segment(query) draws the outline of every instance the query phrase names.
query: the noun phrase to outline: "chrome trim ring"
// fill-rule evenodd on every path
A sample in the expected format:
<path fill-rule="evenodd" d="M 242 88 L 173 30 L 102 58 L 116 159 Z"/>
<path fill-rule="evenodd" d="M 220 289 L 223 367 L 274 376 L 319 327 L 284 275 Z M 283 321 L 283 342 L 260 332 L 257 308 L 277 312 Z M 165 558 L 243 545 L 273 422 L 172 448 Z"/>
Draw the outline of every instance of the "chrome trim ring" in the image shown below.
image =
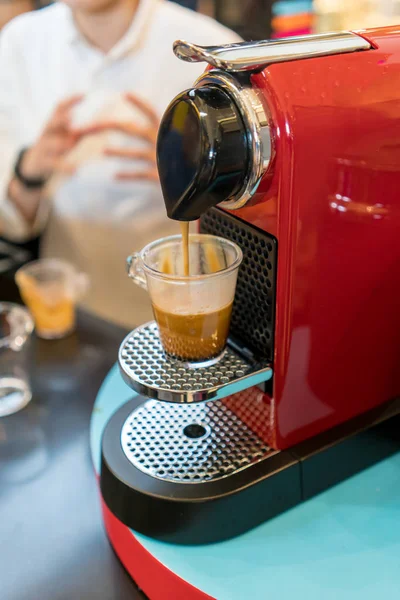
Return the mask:
<path fill-rule="evenodd" d="M 212 84 L 220 86 L 228 92 L 239 109 L 247 130 L 250 143 L 250 161 L 249 170 L 243 186 L 239 192 L 233 197 L 220 203 L 219 206 L 231 210 L 239 209 L 246 205 L 254 194 L 264 174 L 267 170 L 272 160 L 273 154 L 273 146 L 270 123 L 261 98 L 258 92 L 252 88 L 250 83 L 242 83 L 229 73 L 213 70 L 202 74 L 195 83 L 195 87 Z"/>

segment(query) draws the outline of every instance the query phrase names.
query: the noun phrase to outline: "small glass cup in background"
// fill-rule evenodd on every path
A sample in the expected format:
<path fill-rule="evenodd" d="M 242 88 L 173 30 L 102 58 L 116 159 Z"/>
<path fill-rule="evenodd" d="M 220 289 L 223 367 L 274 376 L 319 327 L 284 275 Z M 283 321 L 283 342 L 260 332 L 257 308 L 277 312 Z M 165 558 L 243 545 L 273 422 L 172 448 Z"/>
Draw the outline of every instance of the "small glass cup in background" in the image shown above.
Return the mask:
<path fill-rule="evenodd" d="M 76 302 L 88 289 L 88 277 L 83 273 L 79 273 L 72 264 L 58 259 L 42 259 L 25 264 L 16 272 L 15 279 L 20 291 L 21 297 L 31 312 L 35 322 L 36 334 L 40 337 L 46 339 L 57 339 L 62 338 L 69 334 L 75 329 L 76 309 Z"/>
<path fill-rule="evenodd" d="M 219 357 L 225 348 L 229 330 L 232 306 L 235 293 L 238 270 L 242 260 L 242 251 L 236 244 L 226 239 L 206 234 L 190 234 L 189 239 L 189 276 L 184 275 L 182 238 L 179 234 L 155 241 L 128 258 L 128 274 L 139 285 L 148 290 L 164 351 L 173 358 L 190 362 L 202 362 Z"/>
<path fill-rule="evenodd" d="M 29 346 L 34 325 L 33 319 L 25 308 L 6 302 L 0 302 L 0 417 L 10 415 L 22 409 L 30 402 L 32 395 L 29 379 L 28 362 Z"/>

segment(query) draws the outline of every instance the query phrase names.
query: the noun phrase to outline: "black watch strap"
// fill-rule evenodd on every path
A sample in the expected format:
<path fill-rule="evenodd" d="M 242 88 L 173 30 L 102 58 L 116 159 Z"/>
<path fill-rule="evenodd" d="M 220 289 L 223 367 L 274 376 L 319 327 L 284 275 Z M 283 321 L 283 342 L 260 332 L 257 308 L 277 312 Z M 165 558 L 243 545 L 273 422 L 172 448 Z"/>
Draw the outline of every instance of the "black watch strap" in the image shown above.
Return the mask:
<path fill-rule="evenodd" d="M 21 171 L 21 167 L 22 161 L 26 152 L 27 152 L 28 148 L 23 148 L 18 155 L 17 160 L 14 167 L 14 176 L 22 185 L 28 189 L 38 189 L 42 188 L 45 184 L 47 180 L 44 178 L 29 178 L 24 176 Z"/>

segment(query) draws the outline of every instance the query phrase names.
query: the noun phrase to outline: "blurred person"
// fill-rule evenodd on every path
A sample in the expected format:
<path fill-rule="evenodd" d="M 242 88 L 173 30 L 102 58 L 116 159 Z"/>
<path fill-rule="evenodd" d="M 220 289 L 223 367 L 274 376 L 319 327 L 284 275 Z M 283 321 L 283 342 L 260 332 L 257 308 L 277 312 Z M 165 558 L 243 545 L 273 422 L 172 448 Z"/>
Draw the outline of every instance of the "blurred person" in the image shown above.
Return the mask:
<path fill-rule="evenodd" d="M 100 316 L 130 328 L 152 318 L 147 294 L 130 281 L 125 272 L 125 259 L 133 251 L 137 251 L 153 239 L 179 232 L 177 224 L 167 220 L 158 179 L 155 158 L 155 146 L 159 120 L 166 107 L 176 94 L 191 86 L 204 69 L 204 64 L 187 64 L 177 59 L 172 52 L 172 42 L 181 37 L 206 46 L 239 41 L 235 34 L 209 18 L 164 0 L 64 0 L 40 11 L 20 16 L 5 27 L 0 37 L 0 234 L 20 243 L 44 231 L 41 244 L 41 256 L 68 259 L 91 278 L 91 290 L 82 305 Z"/>

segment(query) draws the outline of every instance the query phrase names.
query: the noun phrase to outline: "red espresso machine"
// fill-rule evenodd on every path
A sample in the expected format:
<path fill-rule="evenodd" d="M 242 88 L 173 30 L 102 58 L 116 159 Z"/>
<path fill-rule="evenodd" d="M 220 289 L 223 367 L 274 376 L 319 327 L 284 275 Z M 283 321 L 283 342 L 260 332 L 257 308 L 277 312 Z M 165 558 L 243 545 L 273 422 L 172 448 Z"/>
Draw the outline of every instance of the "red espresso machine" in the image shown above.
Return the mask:
<path fill-rule="evenodd" d="M 175 220 L 199 220 L 201 231 L 229 238 L 239 244 L 245 257 L 239 273 L 228 350 L 218 363 L 195 368 L 169 359 L 162 352 L 155 323 L 145 324 L 129 334 L 120 347 L 119 362 L 123 379 L 140 394 L 112 415 L 102 440 L 101 492 L 108 510 L 125 526 L 167 542 L 196 544 L 221 540 L 239 534 L 397 450 L 400 379 L 400 241 L 400 27 L 206 48 L 180 41 L 173 48 L 179 59 L 209 64 L 205 72 L 192 87 L 173 100 L 162 119 L 158 141 L 158 166 L 168 215 Z"/>

